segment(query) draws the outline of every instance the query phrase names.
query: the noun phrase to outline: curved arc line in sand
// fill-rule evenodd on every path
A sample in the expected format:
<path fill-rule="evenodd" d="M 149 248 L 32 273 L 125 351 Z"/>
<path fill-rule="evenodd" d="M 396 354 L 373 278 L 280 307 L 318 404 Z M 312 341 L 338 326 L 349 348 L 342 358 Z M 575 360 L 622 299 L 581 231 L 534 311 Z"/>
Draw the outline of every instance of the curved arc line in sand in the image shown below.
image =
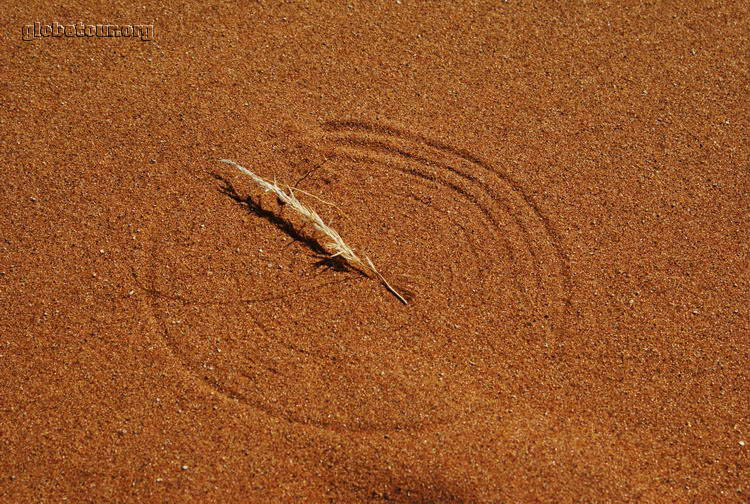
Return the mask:
<path fill-rule="evenodd" d="M 479 187 L 512 218 L 525 236 L 528 251 L 534 258 L 534 266 L 539 288 L 543 295 L 549 297 L 549 290 L 556 291 L 552 299 L 548 299 L 548 304 L 553 311 L 553 331 L 562 333 L 566 327 L 565 320 L 571 303 L 570 296 L 571 289 L 568 261 L 557 234 L 548 218 L 544 215 L 536 204 L 508 174 L 496 169 L 492 165 L 466 150 L 455 147 L 400 125 L 371 122 L 353 119 L 325 121 L 321 127 L 325 132 L 341 135 L 332 139 L 334 143 L 365 152 L 378 152 L 382 154 L 401 158 L 430 167 L 442 168 Z M 452 165 L 410 152 L 399 146 L 390 144 L 390 140 L 413 142 L 414 147 L 426 146 L 480 168 L 482 172 L 494 177 L 503 183 L 508 191 L 519 199 L 520 205 L 504 201 L 502 195 L 476 176 Z M 558 273 L 552 275 L 551 285 L 545 286 L 541 254 L 537 247 L 542 248 L 546 246 L 550 247 L 558 263 Z M 546 245 L 533 239 L 526 223 L 513 211 L 515 207 L 526 207 L 546 238 Z M 500 230 L 490 211 L 471 197 L 470 202 L 478 207 L 496 229 Z M 455 185 L 447 187 L 468 197 L 468 191 L 460 190 Z M 563 305 L 554 309 L 555 298 Z M 363 155 L 359 161 L 367 160 Z M 381 160 L 370 159 L 377 162 Z"/>
<path fill-rule="evenodd" d="M 417 432 L 453 423 L 460 418 L 450 418 L 437 421 L 416 422 L 383 426 L 382 424 L 361 422 L 356 425 L 344 425 L 340 423 L 320 421 L 313 419 L 301 419 L 274 409 L 262 401 L 253 399 L 238 391 L 206 376 L 189 364 L 189 359 L 183 357 L 175 338 L 169 334 L 168 325 L 155 316 L 159 310 L 156 305 L 161 301 L 176 302 L 184 306 L 221 306 L 259 303 L 281 299 L 283 297 L 315 290 L 310 288 L 287 293 L 277 296 L 228 302 L 192 301 L 180 296 L 163 293 L 155 287 L 154 266 L 159 248 L 166 241 L 162 239 L 163 231 L 158 226 L 154 236 L 150 236 L 147 256 L 150 268 L 145 279 L 147 284 L 138 283 L 149 298 L 148 306 L 157 320 L 166 350 L 179 364 L 178 368 L 186 378 L 211 394 L 218 394 L 227 400 L 253 408 L 269 416 L 282 419 L 294 424 L 299 424 L 336 432 L 349 433 L 385 433 L 399 431 Z M 273 339 L 274 344 L 279 344 L 291 351 L 322 361 L 332 360 L 325 355 L 298 348 Z M 267 336 L 270 332 L 262 322 L 248 314 L 253 320 L 254 326 Z M 253 377 L 243 370 L 238 370 L 238 374 L 251 381 Z M 284 374 L 268 366 L 258 366 L 273 373 Z M 346 283 L 351 280 L 342 280 L 335 282 L 328 282 L 321 285 Z"/>
<path fill-rule="evenodd" d="M 501 228 L 489 209 L 479 202 L 477 198 L 468 191 L 450 182 L 444 180 L 436 176 L 428 176 L 415 170 L 406 167 L 402 168 L 398 166 L 400 162 L 389 154 L 389 160 L 393 160 L 396 163 L 390 163 L 383 159 L 379 159 L 360 152 L 349 152 L 338 150 L 335 152 L 326 152 L 329 156 L 359 163 L 374 164 L 387 168 L 394 169 L 406 175 L 411 176 L 418 180 L 434 183 L 445 188 L 456 192 L 460 198 L 480 209 L 482 216 L 491 227 L 498 231 L 496 238 L 505 243 L 505 249 L 510 257 L 511 261 L 516 261 L 516 254 L 506 236 L 499 234 Z M 512 278 L 513 283 L 523 292 L 521 287 L 519 278 Z M 528 300 L 528 293 L 524 293 Z"/>

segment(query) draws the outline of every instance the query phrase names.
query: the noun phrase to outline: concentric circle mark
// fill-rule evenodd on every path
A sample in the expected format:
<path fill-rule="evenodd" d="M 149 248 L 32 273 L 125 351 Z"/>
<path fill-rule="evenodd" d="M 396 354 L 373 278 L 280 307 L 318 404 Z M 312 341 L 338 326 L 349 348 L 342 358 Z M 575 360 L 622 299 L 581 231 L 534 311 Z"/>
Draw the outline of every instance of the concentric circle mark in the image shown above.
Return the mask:
<path fill-rule="evenodd" d="M 161 323 L 166 343 L 186 370 L 220 393 L 279 418 L 335 430 L 358 431 L 413 429 L 452 422 L 503 401 L 509 392 L 496 369 L 533 356 L 537 343 L 563 327 L 568 288 L 564 256 L 547 221 L 514 181 L 474 155 L 400 126 L 358 121 L 325 122 L 309 143 L 329 158 L 324 174 L 314 171 L 306 180 L 311 190 L 342 207 L 350 217 L 335 226 L 352 246 L 363 248 L 394 284 L 414 295 L 408 308 L 398 304 L 379 285 L 355 273 L 315 267 L 320 258 L 286 230 L 276 208 L 250 210 L 220 197 L 204 212 L 176 208 L 173 224 L 162 227 L 152 246 L 150 281 L 155 316 Z M 277 174 L 280 180 L 294 180 L 299 173 Z"/>

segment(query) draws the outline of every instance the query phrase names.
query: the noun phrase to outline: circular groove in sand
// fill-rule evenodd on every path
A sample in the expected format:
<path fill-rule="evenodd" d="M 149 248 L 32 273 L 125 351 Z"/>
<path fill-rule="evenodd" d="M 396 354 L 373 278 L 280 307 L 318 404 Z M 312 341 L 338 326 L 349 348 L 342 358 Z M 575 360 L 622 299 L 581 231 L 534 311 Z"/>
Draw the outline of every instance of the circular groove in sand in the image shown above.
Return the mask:
<path fill-rule="evenodd" d="M 415 415 L 379 414 L 393 404 L 408 404 L 420 385 L 416 378 L 399 380 L 383 389 L 382 402 L 366 409 L 370 416 L 355 412 L 332 418 L 319 409 L 314 414 L 283 404 L 284 386 L 298 384 L 294 365 L 320 375 L 343 372 L 341 381 L 326 388 L 333 400 L 342 395 L 352 398 L 346 384 L 349 377 L 340 368 L 344 365 L 361 378 L 374 370 L 365 357 L 354 352 L 340 354 L 325 346 L 309 347 L 279 333 L 271 322 L 258 317 L 256 307 L 268 307 L 293 297 L 298 305 L 316 294 L 316 289 L 302 289 L 281 294 L 271 291 L 231 297 L 222 292 L 219 297 L 210 287 L 193 289 L 198 279 L 177 273 L 168 274 L 160 285 L 151 284 L 152 310 L 160 322 L 167 347 L 182 364 L 184 370 L 218 393 L 276 417 L 339 431 L 387 431 L 397 429 L 417 429 L 456 421 L 471 411 L 471 407 L 462 408 L 455 397 L 446 400 L 455 406 L 443 408 L 447 412 Z M 518 278 L 508 279 L 533 307 L 539 318 L 544 320 L 550 333 L 559 332 L 564 326 L 568 288 L 567 267 L 563 253 L 550 224 L 527 195 L 507 176 L 472 154 L 402 127 L 358 121 L 331 121 L 324 124 L 315 142 L 330 158 L 356 164 L 364 169 L 391 171 L 429 189 L 455 194 L 476 217 L 469 219 L 470 231 L 485 233 L 482 242 L 507 249 L 509 260 L 527 265 L 530 271 L 528 281 Z M 243 321 L 254 328 L 245 336 L 255 344 L 252 356 L 220 363 L 210 346 L 190 338 L 191 329 L 175 325 L 174 320 L 192 316 L 192 335 L 211 333 L 217 323 L 201 321 L 201 314 L 209 311 L 215 316 L 220 312 L 227 337 L 222 344 L 231 347 L 232 333 L 242 331 Z M 175 245 L 164 235 L 152 243 L 152 277 L 156 278 L 155 269 L 168 260 L 158 258 L 158 251 Z M 193 247 L 198 265 L 215 252 Z M 186 283 L 186 294 L 169 295 L 176 282 Z M 277 357 L 282 356 L 281 365 L 265 358 L 264 348 Z M 393 325 L 393 331 L 402 331 L 408 322 L 403 320 Z M 440 209 L 428 202 L 421 202 L 428 210 L 439 213 Z M 294 400 L 303 402 L 307 397 L 301 392 Z M 485 343 L 492 349 L 492 337 L 487 337 Z M 484 222 L 484 227 L 476 228 L 477 222 Z M 348 357 L 342 364 L 342 354 Z"/>

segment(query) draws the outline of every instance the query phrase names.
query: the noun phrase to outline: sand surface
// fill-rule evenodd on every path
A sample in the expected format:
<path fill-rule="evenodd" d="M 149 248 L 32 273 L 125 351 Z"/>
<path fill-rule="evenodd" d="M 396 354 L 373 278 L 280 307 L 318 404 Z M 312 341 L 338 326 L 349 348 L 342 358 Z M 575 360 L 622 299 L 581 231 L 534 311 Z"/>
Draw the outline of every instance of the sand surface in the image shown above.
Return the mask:
<path fill-rule="evenodd" d="M 5 3 L 0 58 L 0 130 L 3 178 L 0 190 L 0 499 L 4 502 L 682 502 L 750 502 L 750 36 L 747 2 L 628 2 L 434 2 L 398 1 L 203 3 L 116 2 L 106 5 Z M 378 282 L 326 258 L 313 231 L 220 158 L 232 159 L 265 177 L 310 192 L 335 206 L 298 193 L 357 250 L 366 253 L 410 303 L 404 306 Z M 153 39 L 91 37 L 22 38 L 23 26 L 34 22 L 154 24 Z"/>

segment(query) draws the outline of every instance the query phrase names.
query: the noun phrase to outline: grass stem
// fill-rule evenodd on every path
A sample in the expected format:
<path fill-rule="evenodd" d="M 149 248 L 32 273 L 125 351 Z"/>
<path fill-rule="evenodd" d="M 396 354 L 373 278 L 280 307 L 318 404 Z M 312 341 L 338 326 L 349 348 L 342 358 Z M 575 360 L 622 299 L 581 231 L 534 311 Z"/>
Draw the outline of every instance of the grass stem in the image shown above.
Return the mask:
<path fill-rule="evenodd" d="M 233 166 L 249 177 L 266 192 L 272 192 L 284 203 L 294 210 L 305 220 L 311 223 L 316 231 L 328 240 L 321 244 L 330 254 L 331 259 L 340 257 L 351 265 L 369 277 L 375 277 L 382 283 L 387 290 L 393 294 L 404 304 L 408 304 L 407 300 L 394 288 L 390 285 L 384 277 L 377 269 L 369 257 L 365 255 L 364 261 L 347 245 L 339 234 L 322 220 L 315 210 L 302 204 L 295 195 L 291 187 L 287 186 L 287 193 L 275 182 L 271 182 L 259 176 L 235 162 L 227 159 L 219 160 Z"/>

